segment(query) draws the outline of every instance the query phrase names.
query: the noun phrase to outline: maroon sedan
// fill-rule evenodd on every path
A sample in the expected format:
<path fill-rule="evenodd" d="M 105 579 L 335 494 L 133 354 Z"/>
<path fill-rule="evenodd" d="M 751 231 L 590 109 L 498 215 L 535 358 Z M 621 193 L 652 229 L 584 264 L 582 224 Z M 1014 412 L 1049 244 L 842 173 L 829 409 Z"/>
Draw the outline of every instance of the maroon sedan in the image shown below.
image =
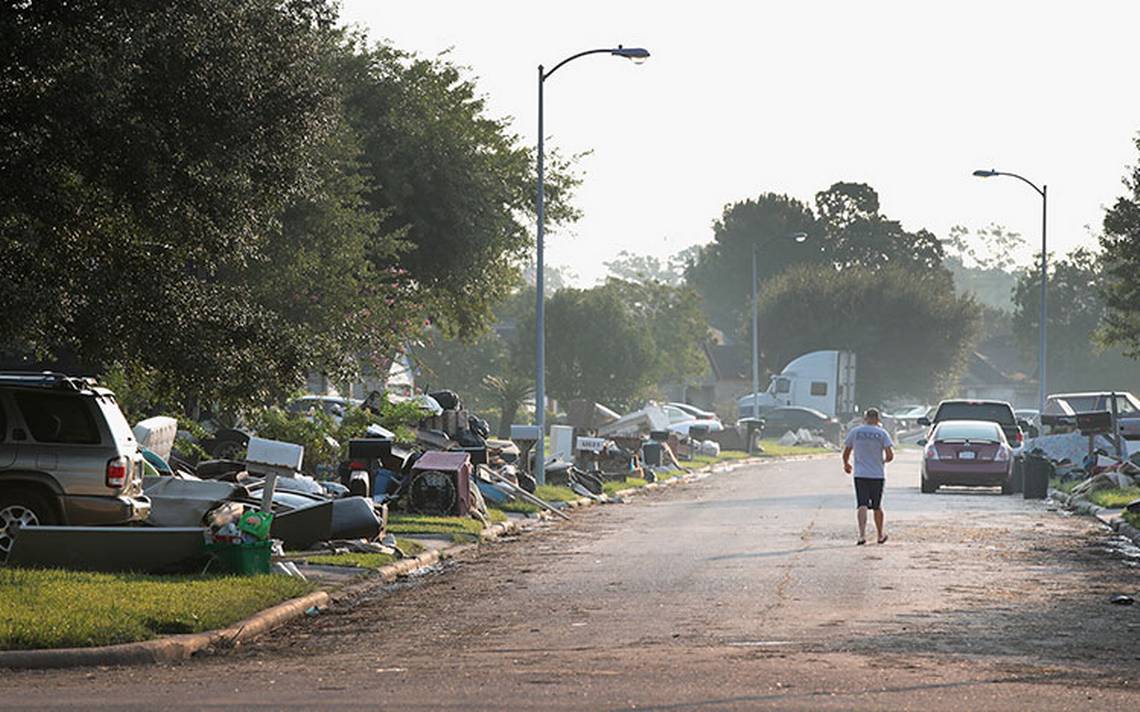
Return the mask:
<path fill-rule="evenodd" d="M 999 424 L 989 421 L 949 420 L 936 424 L 927 440 L 918 441 L 924 448 L 921 481 L 922 493 L 933 493 L 942 485 L 987 486 L 1001 486 L 1003 495 L 1013 493 L 1012 468 L 1012 450 Z"/>

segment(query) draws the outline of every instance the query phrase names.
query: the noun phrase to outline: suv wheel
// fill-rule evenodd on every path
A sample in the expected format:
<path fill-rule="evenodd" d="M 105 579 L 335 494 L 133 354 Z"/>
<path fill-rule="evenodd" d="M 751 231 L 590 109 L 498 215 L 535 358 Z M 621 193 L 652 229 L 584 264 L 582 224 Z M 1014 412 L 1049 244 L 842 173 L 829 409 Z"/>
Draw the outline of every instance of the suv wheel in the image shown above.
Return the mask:
<path fill-rule="evenodd" d="M 16 492 L 0 494 L 0 561 L 6 560 L 10 552 L 15 538 L 20 527 L 25 526 L 47 525 L 55 523 L 55 516 L 50 504 L 39 495 L 33 492 L 16 491 Z"/>

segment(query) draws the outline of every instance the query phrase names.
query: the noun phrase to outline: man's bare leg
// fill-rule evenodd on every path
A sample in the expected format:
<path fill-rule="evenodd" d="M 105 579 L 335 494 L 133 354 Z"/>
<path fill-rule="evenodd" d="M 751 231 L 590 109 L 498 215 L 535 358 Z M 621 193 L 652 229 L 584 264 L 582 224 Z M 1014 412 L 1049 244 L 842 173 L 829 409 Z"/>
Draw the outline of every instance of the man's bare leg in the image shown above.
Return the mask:
<path fill-rule="evenodd" d="M 860 506 L 857 511 L 857 517 L 859 529 L 859 543 L 865 542 L 866 537 L 865 533 L 867 522 L 867 506 Z"/>
<path fill-rule="evenodd" d="M 883 509 L 876 509 L 874 512 L 874 520 L 877 531 L 879 544 L 885 540 L 885 532 L 884 525 L 885 519 Z"/>

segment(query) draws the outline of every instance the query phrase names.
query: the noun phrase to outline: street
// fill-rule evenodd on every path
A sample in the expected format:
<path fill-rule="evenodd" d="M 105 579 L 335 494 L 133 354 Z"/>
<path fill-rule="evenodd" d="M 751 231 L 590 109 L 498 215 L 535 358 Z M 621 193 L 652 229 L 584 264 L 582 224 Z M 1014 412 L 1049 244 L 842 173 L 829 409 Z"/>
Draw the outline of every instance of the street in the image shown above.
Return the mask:
<path fill-rule="evenodd" d="M 835 457 L 761 463 L 636 498 L 629 504 L 578 510 L 573 521 L 499 544 L 344 609 L 291 625 L 242 650 L 162 668 L 6 672 L 0 679 L 4 707 L 156 708 L 587 709 L 1126 709 L 1140 704 L 1140 607 L 1108 604 L 1111 594 L 1137 592 L 1139 552 L 1123 548 L 1104 530 L 1085 519 L 1047 511 L 1046 504 L 984 492 L 918 494 L 918 451 L 904 450 L 890 471 L 885 502 L 890 542 L 857 547 L 850 484 Z"/>

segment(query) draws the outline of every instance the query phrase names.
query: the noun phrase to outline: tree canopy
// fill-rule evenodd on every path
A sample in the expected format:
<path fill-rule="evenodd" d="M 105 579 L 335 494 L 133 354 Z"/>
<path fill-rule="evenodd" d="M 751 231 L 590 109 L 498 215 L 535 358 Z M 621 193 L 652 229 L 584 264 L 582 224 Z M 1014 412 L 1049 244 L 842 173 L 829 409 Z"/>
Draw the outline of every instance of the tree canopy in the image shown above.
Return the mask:
<path fill-rule="evenodd" d="M 331 0 L 205 0 L 165 3 L 80 0 L 67 3 L 21 3 L 0 16 L 0 218 L 0 338 L 8 360 L 57 365 L 86 373 L 122 368 L 154 374 L 156 391 L 180 402 L 217 401 L 232 405 L 274 400 L 298 387 L 310 370 L 345 378 L 370 361 L 378 367 L 429 321 L 448 333 L 474 337 L 490 324 L 490 306 L 514 285 L 526 246 L 533 179 L 530 155 L 503 119 L 489 117 L 470 72 L 441 59 L 425 59 L 344 33 Z M 549 172 L 549 221 L 575 217 L 567 199 L 575 181 L 557 159 Z"/>
<path fill-rule="evenodd" d="M 727 205 L 721 218 L 714 225 L 714 241 L 704 248 L 686 272 L 688 280 L 702 296 L 706 312 L 714 326 L 733 334 L 741 329 L 751 296 L 751 258 L 754 247 L 758 255 L 758 281 L 763 283 L 794 265 L 829 265 L 836 268 L 857 267 L 873 270 L 896 266 L 945 274 L 942 266 L 943 250 L 940 242 L 926 230 L 910 232 L 881 213 L 877 191 L 865 184 L 838 182 L 815 195 L 815 208 L 789 196 L 772 193 Z M 788 237 L 803 232 L 808 238 L 801 243 Z"/>
<path fill-rule="evenodd" d="M 798 266 L 770 281 L 762 292 L 759 305 L 760 339 L 763 363 L 770 370 L 777 371 L 794 357 L 813 350 L 834 349 L 855 351 L 858 361 L 858 405 L 878 405 L 892 397 L 909 396 L 936 399 L 949 393 L 965 365 L 975 339 L 979 309 L 971 297 L 959 297 L 941 274 L 893 266 L 876 270 L 860 266 L 839 270 L 831 266 Z"/>
<path fill-rule="evenodd" d="M 1107 348 L 1096 343 L 1096 331 L 1106 314 L 1105 302 L 1101 293 L 1102 269 L 1098 255 L 1086 248 L 1079 248 L 1063 258 L 1053 260 L 1049 271 L 1047 295 L 1048 380 L 1051 391 L 1097 390 L 1127 384 L 1135 387 L 1140 386 L 1140 364 L 1124 357 L 1118 348 Z M 1014 334 L 1029 363 L 1036 363 L 1039 340 L 1040 272 L 1038 268 L 1028 267 L 1019 273 L 1014 298 L 1016 307 L 1012 322 Z"/>
<path fill-rule="evenodd" d="M 1123 181 L 1128 193 L 1120 197 L 1107 212 L 1104 221 L 1104 232 L 1100 239 L 1103 250 L 1103 263 L 1105 279 L 1103 293 L 1106 309 L 1100 334 L 1105 343 L 1122 347 L 1130 358 L 1140 358 L 1140 281 L 1136 277 L 1140 272 L 1140 162 Z M 1140 137 L 1134 142 L 1140 150 Z"/>

